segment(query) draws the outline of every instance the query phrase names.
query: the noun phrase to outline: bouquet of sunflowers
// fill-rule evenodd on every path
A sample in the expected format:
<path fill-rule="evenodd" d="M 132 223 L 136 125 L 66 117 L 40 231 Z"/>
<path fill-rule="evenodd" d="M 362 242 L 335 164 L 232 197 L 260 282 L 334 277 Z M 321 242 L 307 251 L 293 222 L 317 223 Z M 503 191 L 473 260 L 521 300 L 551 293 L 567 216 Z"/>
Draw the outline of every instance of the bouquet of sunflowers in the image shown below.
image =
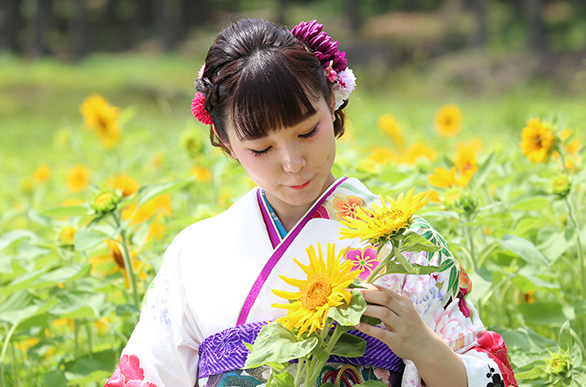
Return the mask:
<path fill-rule="evenodd" d="M 312 386 L 318 378 L 330 356 L 353 358 L 363 356 L 366 350 L 366 341 L 362 338 L 347 332 L 362 322 L 374 325 L 380 324 L 380 320 L 362 315 L 368 306 L 360 290 L 367 283 L 372 283 L 382 276 L 393 273 L 412 274 L 426 274 L 446 270 L 449 266 L 423 266 L 407 262 L 402 252 L 437 252 L 440 248 L 422 236 L 408 229 L 412 224 L 413 214 L 427 203 L 427 197 L 422 193 L 413 196 L 413 188 L 406 195 L 400 194 L 396 201 L 388 196 L 386 202 L 380 196 L 381 206 L 373 205 L 372 209 L 357 207 L 356 218 L 347 218 L 342 223 L 347 227 L 341 230 L 341 238 L 352 238 L 359 237 L 377 247 L 377 257 L 384 251 L 389 251 L 363 284 L 358 278 L 360 271 L 352 271 L 353 262 L 343 260 L 345 249 L 336 252 L 335 244 L 328 244 L 325 256 L 320 244 L 306 248 L 310 264 L 306 266 L 294 260 L 307 275 L 307 279 L 281 278 L 288 284 L 300 290 L 296 292 L 273 290 L 275 294 L 290 302 L 286 304 L 273 304 L 274 307 L 286 309 L 288 314 L 264 326 L 253 344 L 244 343 L 250 351 L 244 368 L 252 368 L 266 365 L 271 368 L 271 374 L 267 382 L 267 387 L 283 387 Z M 382 382 L 368 381 L 356 386 L 385 387 Z M 289 367 L 290 361 L 297 362 L 297 368 Z M 330 382 L 321 385 L 334 387 Z"/>

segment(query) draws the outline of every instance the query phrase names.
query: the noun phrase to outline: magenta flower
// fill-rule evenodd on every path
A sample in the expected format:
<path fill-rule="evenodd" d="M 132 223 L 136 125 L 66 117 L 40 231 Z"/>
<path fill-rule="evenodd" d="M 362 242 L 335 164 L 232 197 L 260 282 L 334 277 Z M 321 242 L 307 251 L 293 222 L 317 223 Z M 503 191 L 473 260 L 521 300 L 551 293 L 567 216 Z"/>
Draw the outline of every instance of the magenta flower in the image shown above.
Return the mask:
<path fill-rule="evenodd" d="M 104 387 L 157 387 L 155 384 L 144 381 L 144 372 L 140 365 L 140 361 L 136 355 L 123 355 L 118 366 L 111 377 L 106 383 Z"/>
<path fill-rule="evenodd" d="M 380 263 L 380 261 L 377 257 L 377 250 L 371 247 L 368 247 L 363 249 L 349 249 L 346 254 L 346 260 L 349 260 L 353 262 L 353 267 L 351 271 L 360 270 L 361 274 L 359 276 L 360 279 L 364 281 Z"/>
<path fill-rule="evenodd" d="M 322 32 L 323 26 L 324 25 L 317 23 L 316 19 L 310 22 L 302 22 L 295 26 L 291 31 L 297 38 L 305 43 L 316 55 L 321 64 L 326 68 L 332 63 L 332 67 L 337 73 L 344 70 L 347 66 L 347 61 L 345 57 L 345 52 L 341 52 L 338 48 L 338 42 L 333 40 L 324 32 Z"/>
<path fill-rule="evenodd" d="M 201 92 L 197 92 L 195 96 L 192 101 L 191 108 L 193 115 L 202 123 L 206 125 L 210 125 L 214 123 L 213 122 L 211 115 L 207 112 L 204 106 L 205 98 Z"/>

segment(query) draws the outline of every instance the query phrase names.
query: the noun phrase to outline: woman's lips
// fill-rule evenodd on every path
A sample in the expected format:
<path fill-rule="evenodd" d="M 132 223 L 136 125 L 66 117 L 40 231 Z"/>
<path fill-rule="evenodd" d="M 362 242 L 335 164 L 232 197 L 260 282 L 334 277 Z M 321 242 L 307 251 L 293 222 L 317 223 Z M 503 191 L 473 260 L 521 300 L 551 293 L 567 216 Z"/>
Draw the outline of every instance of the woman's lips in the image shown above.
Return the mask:
<path fill-rule="evenodd" d="M 291 186 L 288 187 L 297 190 L 301 190 L 305 188 L 310 184 L 312 179 L 310 179 L 305 183 L 301 185 Z"/>

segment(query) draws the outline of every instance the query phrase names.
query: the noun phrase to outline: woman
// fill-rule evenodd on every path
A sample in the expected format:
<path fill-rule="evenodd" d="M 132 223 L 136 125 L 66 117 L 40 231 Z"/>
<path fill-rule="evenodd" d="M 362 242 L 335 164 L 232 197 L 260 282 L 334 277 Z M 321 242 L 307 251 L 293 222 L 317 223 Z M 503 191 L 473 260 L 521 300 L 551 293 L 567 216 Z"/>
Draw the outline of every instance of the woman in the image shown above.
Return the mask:
<path fill-rule="evenodd" d="M 192 225 L 178 235 L 167 250 L 162 266 L 149 293 L 138 324 L 125 349 L 119 366 L 105 386 L 255 386 L 267 382 L 267 369 L 242 370 L 247 351 L 242 342 L 252 342 L 264 322 L 283 316 L 285 312 L 270 305 L 284 301 L 270 291 L 285 286 L 278 274 L 301 279 L 304 274 L 292 259 L 307 263 L 306 247 L 335 243 L 337 250 L 346 249 L 346 259 L 371 260 L 370 265 L 355 264 L 356 270 L 370 270 L 374 264 L 371 246 L 356 239 L 340 239 L 340 219 L 352 215 L 357 205 L 368 207 L 379 200 L 359 180 L 334 177 L 331 171 L 336 151 L 335 139 L 344 133 L 344 108 L 355 83 L 352 71 L 346 67 L 345 56 L 315 22 L 300 24 L 290 32 L 264 20 L 244 19 L 224 29 L 211 47 L 196 83 L 197 93 L 192 106 L 195 116 L 210 127 L 211 142 L 239 161 L 252 180 L 258 185 L 224 213 Z M 317 382 L 334 381 L 340 385 L 354 385 L 366 380 L 381 380 L 387 385 L 480 386 L 516 385 L 506 355 L 506 349 L 499 335 L 485 330 L 474 308 L 464 300 L 470 286 L 464 273 L 458 292 L 448 291 L 446 274 L 422 276 L 388 275 L 362 293 L 369 305 L 365 314 L 382 319 L 385 329 L 361 323 L 353 333 L 367 339 L 367 351 L 362 358 L 332 358 Z M 450 257 L 445 254 L 409 253 L 405 255 L 412 263 L 437 264 Z M 412 230 L 444 241 L 427 222 L 419 218 Z"/>

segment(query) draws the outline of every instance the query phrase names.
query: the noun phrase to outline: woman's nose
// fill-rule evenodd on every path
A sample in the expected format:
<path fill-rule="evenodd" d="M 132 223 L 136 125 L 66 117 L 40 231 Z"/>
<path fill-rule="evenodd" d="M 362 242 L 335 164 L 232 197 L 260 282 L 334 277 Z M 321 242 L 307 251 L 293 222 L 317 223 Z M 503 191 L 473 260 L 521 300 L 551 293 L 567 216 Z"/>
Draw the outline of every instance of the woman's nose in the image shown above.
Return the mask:
<path fill-rule="evenodd" d="M 288 152 L 285 156 L 283 163 L 283 170 L 287 173 L 296 173 L 300 171 L 305 167 L 306 163 L 305 157 L 297 152 Z"/>

